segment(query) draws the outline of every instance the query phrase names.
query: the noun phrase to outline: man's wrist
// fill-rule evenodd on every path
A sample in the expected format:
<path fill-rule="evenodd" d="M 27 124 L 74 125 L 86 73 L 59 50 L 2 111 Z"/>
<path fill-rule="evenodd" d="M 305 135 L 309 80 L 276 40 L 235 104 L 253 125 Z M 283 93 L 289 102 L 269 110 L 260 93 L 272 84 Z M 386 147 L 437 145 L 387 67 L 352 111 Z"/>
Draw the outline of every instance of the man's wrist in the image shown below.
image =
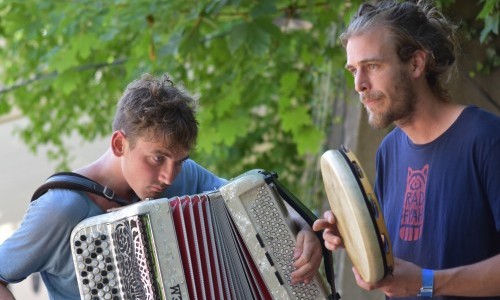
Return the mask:
<path fill-rule="evenodd" d="M 426 269 L 422 269 L 422 288 L 421 286 L 419 293 L 416 295 L 421 299 L 429 299 L 433 297 L 434 285 L 434 271 L 432 270 Z"/>

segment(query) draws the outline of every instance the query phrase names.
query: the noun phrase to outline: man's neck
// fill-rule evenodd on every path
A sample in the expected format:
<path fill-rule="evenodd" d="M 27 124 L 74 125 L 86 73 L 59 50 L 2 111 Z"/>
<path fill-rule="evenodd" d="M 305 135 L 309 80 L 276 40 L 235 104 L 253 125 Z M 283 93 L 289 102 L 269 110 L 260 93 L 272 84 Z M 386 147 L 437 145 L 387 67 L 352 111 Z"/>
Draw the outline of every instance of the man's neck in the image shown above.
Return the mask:
<path fill-rule="evenodd" d="M 449 129 L 459 116 L 465 107 L 462 105 L 456 104 L 432 97 L 425 100 L 420 100 L 416 105 L 415 110 L 411 117 L 405 120 L 400 120 L 394 123 L 406 133 L 413 143 L 418 144 L 426 144 L 432 142 Z"/>
<path fill-rule="evenodd" d="M 135 198 L 135 194 L 121 174 L 122 174 L 118 158 L 114 156 L 111 150 L 108 150 L 97 160 L 86 166 L 75 170 L 75 172 L 87 177 L 97 182 L 102 185 L 107 187 L 114 191 L 114 193 L 124 200 L 131 201 Z M 104 211 L 114 208 L 119 207 L 120 205 L 103 197 L 88 193 L 89 197 Z"/>

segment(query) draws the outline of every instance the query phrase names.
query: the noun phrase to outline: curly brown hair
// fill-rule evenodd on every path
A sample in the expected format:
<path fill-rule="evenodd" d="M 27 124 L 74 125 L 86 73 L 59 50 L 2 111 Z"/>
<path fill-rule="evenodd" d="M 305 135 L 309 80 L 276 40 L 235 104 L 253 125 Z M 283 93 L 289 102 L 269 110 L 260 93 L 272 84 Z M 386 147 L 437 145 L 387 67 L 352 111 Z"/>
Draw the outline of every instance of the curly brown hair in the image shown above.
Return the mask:
<path fill-rule="evenodd" d="M 194 98 L 179 85 L 175 85 L 167 73 L 157 78 L 149 74 L 144 74 L 141 78 L 130 83 L 125 90 L 117 106 L 117 110 L 113 123 L 113 131 L 122 130 L 126 135 L 132 148 L 139 137 L 151 141 L 157 141 L 165 143 L 167 147 L 188 149 L 192 149 L 196 141 L 198 133 L 198 123 L 195 117 L 195 112 L 196 104 Z"/>

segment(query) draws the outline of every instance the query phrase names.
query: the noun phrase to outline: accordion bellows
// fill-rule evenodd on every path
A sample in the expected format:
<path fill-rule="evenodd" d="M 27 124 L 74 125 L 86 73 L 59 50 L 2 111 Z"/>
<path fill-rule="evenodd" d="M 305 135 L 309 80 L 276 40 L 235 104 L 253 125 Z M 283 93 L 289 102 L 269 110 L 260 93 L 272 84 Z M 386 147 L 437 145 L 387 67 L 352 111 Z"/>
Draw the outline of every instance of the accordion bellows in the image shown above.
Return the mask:
<path fill-rule="evenodd" d="M 272 183 L 266 182 L 264 173 L 259 170 L 252 170 L 230 181 L 218 190 L 203 194 L 146 201 L 127 206 L 118 210 L 84 220 L 74 228 L 71 237 L 71 245 L 81 298 L 86 299 L 241 299 L 327 299 L 328 295 L 322 278 L 319 272 L 311 283 L 301 283 L 292 285 L 290 281 L 295 243 L 296 231 L 283 202 Z"/>

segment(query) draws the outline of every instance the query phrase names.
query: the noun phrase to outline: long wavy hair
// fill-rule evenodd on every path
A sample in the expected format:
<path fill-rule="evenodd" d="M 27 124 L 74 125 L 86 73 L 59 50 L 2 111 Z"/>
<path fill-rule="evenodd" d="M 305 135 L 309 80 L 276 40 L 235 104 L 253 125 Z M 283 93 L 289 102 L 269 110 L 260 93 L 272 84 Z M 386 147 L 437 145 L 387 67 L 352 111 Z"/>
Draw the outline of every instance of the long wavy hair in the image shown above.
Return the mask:
<path fill-rule="evenodd" d="M 456 34 L 456 26 L 452 23 L 428 1 L 408 1 L 402 2 L 385 0 L 372 4 L 365 3 L 361 5 L 348 27 L 340 36 L 341 43 L 345 47 L 350 37 L 364 33 L 377 26 L 383 26 L 391 31 L 397 54 L 401 61 L 405 63 L 409 61 L 417 50 L 422 50 L 428 53 L 426 64 L 426 79 L 432 91 L 441 99 L 446 101 L 450 100 L 449 90 L 444 86 L 456 69 L 456 62 L 459 50 L 459 44 Z"/>

